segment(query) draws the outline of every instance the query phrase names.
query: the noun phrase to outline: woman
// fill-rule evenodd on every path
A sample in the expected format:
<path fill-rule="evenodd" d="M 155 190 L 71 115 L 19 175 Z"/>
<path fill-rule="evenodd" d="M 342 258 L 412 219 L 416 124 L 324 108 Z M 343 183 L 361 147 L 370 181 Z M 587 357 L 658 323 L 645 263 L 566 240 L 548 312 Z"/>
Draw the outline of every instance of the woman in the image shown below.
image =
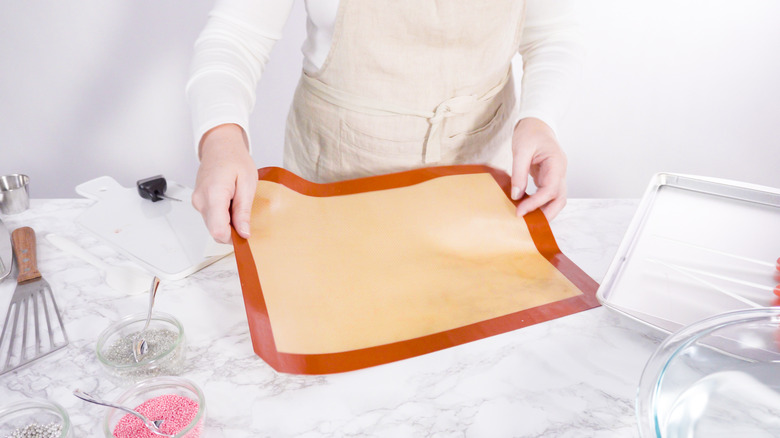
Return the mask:
<path fill-rule="evenodd" d="M 566 0 L 491 0 L 482 2 L 455 0 L 396 0 L 389 2 L 370 0 L 305 0 L 308 17 L 302 76 L 288 117 L 283 166 L 310 181 L 326 182 L 435 165 L 462 164 L 488 164 L 511 172 L 513 199 L 524 193 L 529 175 L 533 177 L 538 190 L 518 203 L 518 216 L 540 207 L 551 220 L 566 204 L 566 159 L 552 128 L 566 101 L 578 67 L 577 44 Z M 230 223 L 243 238 L 249 236 L 249 218 L 255 189 L 256 167 L 250 155 L 247 117 L 254 104 L 254 91 L 274 42 L 279 39 L 293 0 L 222 0 L 217 3 L 196 45 L 192 75 L 187 87 L 201 162 L 192 203 L 200 211 L 213 238 L 226 244 L 230 239 Z M 518 51 L 523 57 L 522 97 L 517 105 L 510 62 Z"/>

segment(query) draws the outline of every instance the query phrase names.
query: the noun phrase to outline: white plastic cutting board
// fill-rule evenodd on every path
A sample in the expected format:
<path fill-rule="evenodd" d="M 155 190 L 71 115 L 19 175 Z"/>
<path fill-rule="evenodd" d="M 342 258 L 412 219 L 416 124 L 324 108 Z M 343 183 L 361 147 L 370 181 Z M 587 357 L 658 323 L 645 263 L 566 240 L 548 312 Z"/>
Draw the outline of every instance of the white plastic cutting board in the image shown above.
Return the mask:
<path fill-rule="evenodd" d="M 199 213 L 191 205 L 192 190 L 169 180 L 166 195 L 181 200 L 180 202 L 165 199 L 157 202 L 141 198 L 136 187 L 128 188 L 122 186 L 111 177 L 103 176 L 78 185 L 75 190 L 78 194 L 97 201 L 76 219 L 77 223 L 105 240 L 123 254 L 162 279 L 175 280 L 183 278 L 231 253 L 233 246 L 216 244 L 210 236 Z"/>

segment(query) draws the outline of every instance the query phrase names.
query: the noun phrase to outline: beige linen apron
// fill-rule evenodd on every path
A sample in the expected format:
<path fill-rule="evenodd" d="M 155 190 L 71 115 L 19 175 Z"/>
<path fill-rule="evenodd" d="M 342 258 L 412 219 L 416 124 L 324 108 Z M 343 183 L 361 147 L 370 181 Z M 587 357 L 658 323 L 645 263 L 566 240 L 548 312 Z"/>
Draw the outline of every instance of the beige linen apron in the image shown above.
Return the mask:
<path fill-rule="evenodd" d="M 287 169 L 311 181 L 328 182 L 436 165 L 463 164 L 488 164 L 508 171 L 511 164 L 511 135 L 517 112 L 510 62 L 518 49 L 525 7 L 522 0 L 465 1 L 461 0 L 401 0 L 387 1 L 365 0 L 341 0 L 329 54 L 321 69 L 315 74 L 303 74 L 295 95 L 287 123 L 284 164 Z"/>

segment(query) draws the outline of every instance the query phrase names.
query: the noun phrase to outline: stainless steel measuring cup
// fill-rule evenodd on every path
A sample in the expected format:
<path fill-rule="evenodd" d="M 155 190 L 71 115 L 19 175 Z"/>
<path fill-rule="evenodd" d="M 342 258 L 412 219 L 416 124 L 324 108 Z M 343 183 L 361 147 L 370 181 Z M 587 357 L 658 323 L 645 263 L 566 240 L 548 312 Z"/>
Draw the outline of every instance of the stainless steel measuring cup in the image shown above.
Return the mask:
<path fill-rule="evenodd" d="M 12 174 L 8 175 L 0 176 L 0 212 L 7 215 L 20 213 L 26 210 L 29 206 L 29 176 L 21 174 Z"/>

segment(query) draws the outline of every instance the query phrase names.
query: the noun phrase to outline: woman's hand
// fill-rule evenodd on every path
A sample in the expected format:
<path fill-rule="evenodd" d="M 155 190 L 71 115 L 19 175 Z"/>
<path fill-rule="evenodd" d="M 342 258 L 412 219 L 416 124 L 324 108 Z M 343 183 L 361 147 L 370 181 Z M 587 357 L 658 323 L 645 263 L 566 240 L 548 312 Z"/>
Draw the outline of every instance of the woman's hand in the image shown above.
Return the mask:
<path fill-rule="evenodd" d="M 512 146 L 513 150 L 512 183 L 511 197 L 516 201 L 526 189 L 529 173 L 538 189 L 535 193 L 522 199 L 517 208 L 517 215 L 521 216 L 540 207 L 548 220 L 552 220 L 565 206 L 567 189 L 565 181 L 567 162 L 566 157 L 557 140 L 553 131 L 547 124 L 536 118 L 526 118 L 519 121 L 514 129 Z"/>
<path fill-rule="evenodd" d="M 195 187 L 192 197 L 192 204 L 202 215 L 209 232 L 216 241 L 222 243 L 229 243 L 231 234 L 230 227 L 231 223 L 241 237 L 248 238 L 250 230 L 249 221 L 256 188 L 257 170 L 248 149 L 246 136 L 242 128 L 234 124 L 225 124 L 213 128 L 204 135 L 200 147 L 200 166 L 197 173 Z"/>

